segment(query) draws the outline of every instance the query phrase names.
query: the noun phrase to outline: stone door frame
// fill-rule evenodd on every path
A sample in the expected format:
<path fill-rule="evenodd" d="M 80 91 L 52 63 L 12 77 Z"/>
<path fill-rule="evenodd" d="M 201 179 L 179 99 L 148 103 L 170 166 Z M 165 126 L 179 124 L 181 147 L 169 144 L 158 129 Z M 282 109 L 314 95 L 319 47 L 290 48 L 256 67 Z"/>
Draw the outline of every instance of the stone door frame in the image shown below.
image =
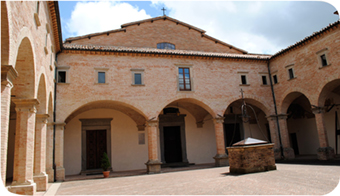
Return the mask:
<path fill-rule="evenodd" d="M 111 122 L 114 118 L 101 118 L 97 119 L 79 119 L 81 122 L 81 149 L 81 173 L 85 173 L 88 171 L 94 171 L 92 170 L 87 170 L 86 167 L 86 131 L 91 130 L 106 130 L 107 153 L 108 156 L 110 161 L 111 161 Z"/>
<path fill-rule="evenodd" d="M 170 114 L 163 115 L 159 115 L 159 125 L 160 137 L 161 157 L 161 161 L 163 164 L 167 163 L 165 161 L 164 150 L 164 127 L 179 126 L 180 128 L 181 141 L 182 155 L 182 162 L 185 163 L 189 163 L 188 159 L 187 158 L 186 144 L 185 127 L 185 119 L 186 114 L 181 114 L 179 115 L 170 113 Z"/>

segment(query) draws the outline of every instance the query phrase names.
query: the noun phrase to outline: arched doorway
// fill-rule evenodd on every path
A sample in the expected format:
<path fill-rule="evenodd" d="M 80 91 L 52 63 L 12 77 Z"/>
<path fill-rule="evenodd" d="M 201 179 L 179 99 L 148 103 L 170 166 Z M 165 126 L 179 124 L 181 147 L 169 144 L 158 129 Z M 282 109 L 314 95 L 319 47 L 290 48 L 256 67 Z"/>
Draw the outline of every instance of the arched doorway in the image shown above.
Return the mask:
<path fill-rule="evenodd" d="M 163 167 L 181 166 L 191 164 L 196 164 L 213 163 L 214 161 L 213 157 L 216 153 L 216 141 L 214 129 L 213 117 L 211 113 L 206 110 L 209 106 L 193 98 L 186 98 L 175 100 L 165 106 L 159 116 L 159 135 L 160 151 L 162 166 Z"/>
<path fill-rule="evenodd" d="M 324 122 L 327 135 L 327 142 L 329 146 L 329 147 L 333 148 L 336 155 L 340 155 L 340 79 L 335 79 L 335 80 L 328 82 L 322 89 L 319 96 L 318 100 L 318 104 L 319 106 L 324 108 L 323 120 Z"/>
<path fill-rule="evenodd" d="M 65 120 L 66 125 L 64 135 L 64 161 L 65 175 L 69 175 L 82 174 L 86 175 L 101 172 L 100 161 L 104 152 L 107 153 L 111 163 L 113 171 L 118 171 L 144 169 L 146 160 L 148 159 L 148 150 L 145 126 L 146 118 L 144 114 L 132 106 L 122 102 L 107 100 L 102 100 L 88 103 L 80 107 L 70 114 Z"/>
<path fill-rule="evenodd" d="M 309 99 L 303 94 L 299 92 L 292 92 L 286 96 L 282 105 L 282 111 L 287 113 L 287 127 L 289 136 L 289 140 L 290 146 L 294 151 L 295 156 L 306 156 L 315 155 L 317 149 L 319 145 L 318 139 L 318 135 L 315 120 L 315 115 L 313 114 L 311 105 Z"/>
<path fill-rule="evenodd" d="M 225 143 L 226 147 L 232 146 L 232 144 L 249 137 L 271 142 L 271 135 L 268 121 L 266 115 L 267 110 L 264 105 L 255 100 L 248 98 L 235 100 L 228 106 L 224 114 L 224 127 Z M 248 116 L 248 118 L 244 117 Z"/>

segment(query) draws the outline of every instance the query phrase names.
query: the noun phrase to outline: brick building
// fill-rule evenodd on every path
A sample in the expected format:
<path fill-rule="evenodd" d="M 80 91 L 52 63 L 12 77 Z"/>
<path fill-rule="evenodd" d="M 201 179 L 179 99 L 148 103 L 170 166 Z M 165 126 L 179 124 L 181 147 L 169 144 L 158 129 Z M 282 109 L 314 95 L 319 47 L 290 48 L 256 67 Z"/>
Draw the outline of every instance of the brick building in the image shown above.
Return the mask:
<path fill-rule="evenodd" d="M 335 117 L 340 105 L 340 69 L 339 62 L 340 34 L 338 21 L 273 55 L 253 54 L 211 37 L 203 30 L 170 17 L 164 16 L 123 24 L 120 29 L 70 38 L 62 44 L 58 4 L 54 2 L 1 2 L 1 149 L 1 174 L 3 182 L 8 179 L 10 192 L 26 194 L 47 190 L 47 181 L 63 181 L 66 175 L 81 174 L 100 171 L 99 161 L 103 152 L 107 152 L 111 162 L 113 171 L 133 170 L 146 168 L 149 173 L 159 173 L 161 166 L 215 163 L 217 167 L 229 164 L 225 147 L 244 138 L 250 137 L 273 142 L 276 158 L 292 159 L 298 155 L 314 154 L 323 160 L 333 158 L 336 147 Z M 242 103 L 241 88 L 246 103 L 254 109 L 248 108 L 249 121 L 242 120 Z"/>

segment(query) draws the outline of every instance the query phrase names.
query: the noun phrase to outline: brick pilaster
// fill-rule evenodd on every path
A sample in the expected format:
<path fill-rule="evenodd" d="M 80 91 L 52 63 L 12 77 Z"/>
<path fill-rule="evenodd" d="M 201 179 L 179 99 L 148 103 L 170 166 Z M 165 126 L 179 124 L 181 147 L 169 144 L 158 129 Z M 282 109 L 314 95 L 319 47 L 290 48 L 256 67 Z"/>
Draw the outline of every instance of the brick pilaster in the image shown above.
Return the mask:
<path fill-rule="evenodd" d="M 317 130 L 318 134 L 319 142 L 320 147 L 317 150 L 318 159 L 323 160 L 334 159 L 335 154 L 334 153 L 334 149 L 329 146 L 329 144 L 327 136 L 327 132 L 325 124 L 324 117 L 325 109 L 320 107 L 316 108 L 312 108 L 312 112 L 315 114 L 315 118 Z"/>
<path fill-rule="evenodd" d="M 159 121 L 157 120 L 147 121 L 146 123 L 148 134 L 148 157 L 149 159 L 147 163 L 146 162 L 147 167 L 147 171 L 149 174 L 156 173 L 160 173 L 161 171 L 161 166 L 159 165 L 163 164 L 159 161 L 158 154 L 158 141 L 157 132 L 158 134 Z"/>
<path fill-rule="evenodd" d="M 36 183 L 37 187 L 37 191 L 45 191 L 47 190 L 48 178 L 47 174 L 45 173 L 46 169 L 46 136 L 47 118 L 50 116 L 47 114 L 36 114 L 35 140 L 34 159 L 34 182 Z"/>
<path fill-rule="evenodd" d="M 13 181 L 12 185 L 7 189 L 14 193 L 22 193 L 23 189 L 25 193 L 34 193 L 36 190 L 36 185 L 33 180 L 34 148 L 34 141 L 36 114 L 36 106 L 40 102 L 36 99 L 11 99 L 16 105 L 16 111 L 17 115 L 16 120 L 15 150 L 14 155 Z"/>
<path fill-rule="evenodd" d="M 287 114 L 279 114 L 278 116 L 279 120 L 279 124 L 280 128 L 281 139 L 283 150 L 284 158 L 287 159 L 294 159 L 295 157 L 294 151 L 290 146 L 289 134 L 287 124 Z"/>
<path fill-rule="evenodd" d="M 9 120 L 10 111 L 11 95 L 11 90 L 13 86 L 13 80 L 17 77 L 17 73 L 15 69 L 10 65 L 1 65 L 1 161 L 0 165 L 1 171 L 1 178 L 3 182 L 4 186 L 5 184 L 6 178 L 7 158 L 8 142 Z"/>
<path fill-rule="evenodd" d="M 49 123 L 47 124 L 46 139 L 46 173 L 48 176 L 48 182 L 54 182 L 54 177 L 53 160 L 53 127 L 54 123 Z"/>
<path fill-rule="evenodd" d="M 280 144 L 278 132 L 277 125 L 277 119 L 275 115 L 270 115 L 272 116 L 268 116 L 267 118 L 269 125 L 270 132 L 271 138 L 272 143 L 274 143 L 274 151 L 275 159 L 281 159 Z"/>
<path fill-rule="evenodd" d="M 64 123 L 55 123 L 56 127 L 55 132 L 55 155 L 56 173 L 56 180 L 59 181 L 64 181 L 65 179 L 65 168 L 63 167 L 64 149 L 64 128 L 66 124 Z"/>
<path fill-rule="evenodd" d="M 225 152 L 226 147 L 225 149 L 224 132 L 223 127 L 224 117 L 219 117 L 221 118 L 214 118 L 213 120 L 215 129 L 216 145 L 217 149 L 217 153 L 214 158 L 215 160 L 215 166 L 226 166 L 230 163 L 228 163 L 228 158 Z"/>

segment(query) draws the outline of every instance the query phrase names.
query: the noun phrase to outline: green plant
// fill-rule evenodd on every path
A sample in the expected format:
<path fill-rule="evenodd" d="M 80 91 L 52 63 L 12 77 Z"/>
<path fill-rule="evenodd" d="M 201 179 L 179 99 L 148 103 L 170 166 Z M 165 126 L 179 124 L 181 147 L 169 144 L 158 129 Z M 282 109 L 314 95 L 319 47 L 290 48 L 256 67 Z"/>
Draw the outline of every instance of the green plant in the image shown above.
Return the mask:
<path fill-rule="evenodd" d="M 101 166 L 104 171 L 108 171 L 108 170 L 111 166 L 110 161 L 107 154 L 106 153 L 105 151 L 103 154 L 103 156 L 101 162 Z"/>

